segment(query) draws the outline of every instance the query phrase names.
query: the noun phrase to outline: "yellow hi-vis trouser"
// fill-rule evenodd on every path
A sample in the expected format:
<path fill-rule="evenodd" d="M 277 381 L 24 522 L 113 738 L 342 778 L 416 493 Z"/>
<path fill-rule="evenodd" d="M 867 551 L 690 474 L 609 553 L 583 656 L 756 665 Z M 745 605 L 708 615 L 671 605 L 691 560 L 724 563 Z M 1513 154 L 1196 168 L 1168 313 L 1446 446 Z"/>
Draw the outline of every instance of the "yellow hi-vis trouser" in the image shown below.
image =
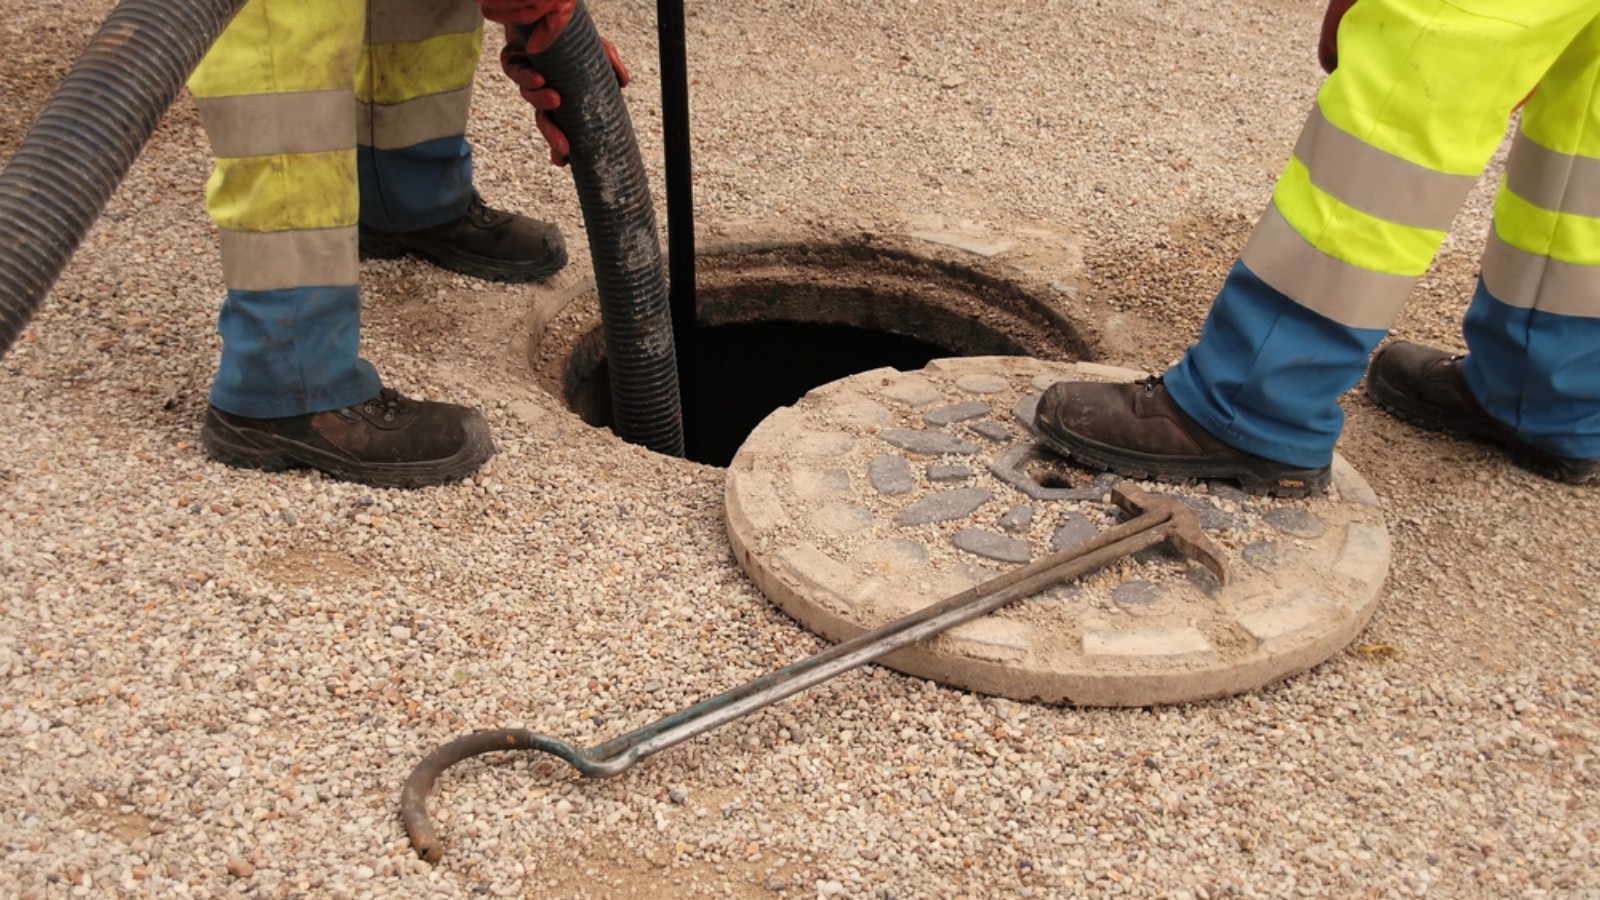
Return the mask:
<path fill-rule="evenodd" d="M 249 0 L 188 82 L 212 145 L 216 165 L 207 187 L 207 209 L 219 229 L 227 296 L 218 321 L 224 347 L 210 402 L 231 414 L 265 418 L 298 415 L 360 403 L 382 387 L 374 368 L 359 357 L 358 223 L 389 231 L 409 231 L 435 226 L 462 216 L 472 198 L 471 151 L 464 137 L 471 87 L 482 47 L 482 18 L 474 0 Z"/>
<path fill-rule="evenodd" d="M 1340 25 L 1338 69 L 1328 78 L 1261 221 L 1216 299 L 1200 339 L 1165 377 L 1176 403 L 1217 437 L 1233 446 L 1282 462 L 1309 467 L 1328 465 L 1344 419 L 1336 399 L 1361 379 L 1369 354 L 1386 334 L 1419 276 L 1427 270 L 1462 202 L 1501 143 L 1513 112 L 1531 91 L 1498 200 L 1479 287 L 1465 320 L 1466 381 L 1484 408 L 1533 446 L 1570 459 L 1600 458 L 1600 0 L 1358 0 Z"/>

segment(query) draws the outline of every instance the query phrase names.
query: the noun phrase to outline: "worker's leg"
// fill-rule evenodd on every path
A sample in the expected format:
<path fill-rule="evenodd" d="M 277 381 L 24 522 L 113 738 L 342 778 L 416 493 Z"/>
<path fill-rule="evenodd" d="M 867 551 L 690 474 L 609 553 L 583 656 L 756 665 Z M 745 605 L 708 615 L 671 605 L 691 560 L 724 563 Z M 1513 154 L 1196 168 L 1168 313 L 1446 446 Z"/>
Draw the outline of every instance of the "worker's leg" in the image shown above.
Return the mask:
<path fill-rule="evenodd" d="M 358 356 L 360 332 L 357 256 L 358 191 L 354 81 L 365 24 L 363 4 L 249 0 L 190 80 L 215 155 L 215 169 L 207 189 L 207 208 L 220 229 L 227 296 L 218 322 L 224 348 L 200 439 L 209 454 L 230 465 L 275 470 L 306 465 L 340 478 L 386 487 L 422 486 L 459 478 L 478 468 L 494 451 L 487 424 L 475 410 L 449 404 L 412 401 L 384 388 L 374 368 Z"/>
<path fill-rule="evenodd" d="M 1597 6 L 1593 1 L 1537 4 L 1543 18 L 1522 23 L 1473 15 L 1456 4 L 1427 0 L 1366 0 L 1352 8 L 1339 32 L 1340 66 L 1328 80 L 1268 210 L 1218 297 L 1201 339 L 1166 379 L 1177 403 L 1214 435 L 1232 445 L 1269 458 L 1306 466 L 1328 464 L 1344 419 L 1336 400 L 1362 377 L 1368 356 L 1390 327 L 1413 286 L 1430 264 L 1457 210 L 1501 142 L 1510 115 Z"/>
<path fill-rule="evenodd" d="M 472 156 L 465 134 L 472 86 L 482 47 L 482 15 L 474 0 L 369 0 L 365 37 L 357 85 L 362 224 L 386 231 L 413 231 L 459 219 L 473 197 Z"/>
<path fill-rule="evenodd" d="M 1040 407 L 1046 431 L 1057 430 L 1055 444 L 1077 455 L 1072 432 L 1101 431 L 1099 444 L 1150 443 L 1150 435 L 1182 431 L 1181 438 L 1157 443 L 1139 455 L 1146 468 L 1161 475 L 1168 456 L 1182 459 L 1182 475 L 1202 475 L 1209 450 L 1183 450 L 1188 445 L 1219 439 L 1231 448 L 1300 470 L 1328 466 L 1343 420 L 1337 398 L 1361 378 L 1367 359 L 1434 255 L 1458 207 L 1503 137 L 1509 115 L 1599 6 L 1594 0 L 1561 0 L 1491 17 L 1442 0 L 1363 0 L 1346 16 L 1339 35 L 1340 67 L 1325 84 L 1269 207 L 1215 301 L 1200 339 L 1164 379 L 1172 408 L 1132 416 L 1168 418 L 1176 424 L 1130 432 L 1115 422 L 1129 419 L 1129 401 L 1099 389 L 1063 388 Z"/>
<path fill-rule="evenodd" d="M 288 0 L 250 0 L 201 63 L 190 83 L 214 152 L 215 167 L 207 187 L 207 208 L 219 228 L 227 296 L 218 322 L 223 344 L 219 370 L 211 390 L 211 404 L 233 414 L 262 418 L 283 417 L 348 406 L 376 395 L 382 385 L 372 366 L 359 358 L 360 303 L 358 294 L 356 136 L 352 87 L 365 26 L 361 3 L 307 3 Z"/>
<path fill-rule="evenodd" d="M 526 281 L 549 276 L 564 266 L 567 258 L 563 241 L 556 226 L 486 207 L 474 192 L 471 148 L 465 137 L 473 81 L 482 48 L 482 13 L 474 0 L 369 0 L 366 41 L 357 83 L 360 129 L 361 251 L 369 257 L 394 257 L 412 252 L 455 272 L 501 281 Z"/>
<path fill-rule="evenodd" d="M 1513 429 L 1518 439 L 1558 457 L 1590 460 L 1600 458 L 1600 20 L 1594 20 L 1548 72 L 1526 107 L 1496 204 L 1494 226 L 1484 258 L 1481 282 L 1465 320 L 1464 332 L 1470 352 L 1462 365 L 1462 375 L 1486 413 Z"/>

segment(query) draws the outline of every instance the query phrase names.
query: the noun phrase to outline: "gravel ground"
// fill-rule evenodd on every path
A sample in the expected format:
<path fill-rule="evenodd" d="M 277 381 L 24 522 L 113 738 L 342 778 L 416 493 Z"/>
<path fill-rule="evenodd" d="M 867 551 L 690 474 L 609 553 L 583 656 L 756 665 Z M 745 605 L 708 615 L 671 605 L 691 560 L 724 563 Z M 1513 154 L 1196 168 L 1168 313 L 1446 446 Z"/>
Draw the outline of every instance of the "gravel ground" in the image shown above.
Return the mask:
<path fill-rule="evenodd" d="M 586 426 L 528 380 L 509 336 L 532 310 L 588 274 L 571 177 L 544 164 L 528 111 L 486 67 L 473 126 L 483 192 L 495 203 L 559 219 L 579 261 L 548 287 L 488 286 L 405 262 L 368 265 L 366 352 L 400 389 L 484 405 L 501 452 L 470 484 L 406 493 L 226 469 L 204 459 L 195 436 L 215 360 L 220 264 L 201 200 L 208 148 L 189 99 L 180 101 L 0 371 L 0 759 L 0 892 L 7 896 L 525 897 L 1600 896 L 1595 536 L 1600 491 L 1549 485 L 1477 446 L 1408 429 L 1352 394 L 1343 452 L 1382 495 L 1396 549 L 1385 602 L 1359 644 L 1306 674 L 1248 697 L 1156 710 L 1068 710 L 986 699 L 874 669 L 860 670 L 600 783 L 579 782 L 557 764 L 516 757 L 466 763 L 448 775 L 432 807 L 451 850 L 437 868 L 414 859 L 396 817 L 398 786 L 423 752 L 472 728 L 521 726 L 595 743 L 822 647 L 755 592 L 729 553 L 721 519 L 722 470 L 651 455 Z M 1314 0 L 1008 2 L 747 0 L 689 4 L 700 224 L 707 239 L 758 226 L 827 234 L 898 232 L 929 216 L 1000 235 L 1074 234 L 1084 257 L 1070 311 L 1101 331 L 1100 361 L 1157 370 L 1182 351 L 1265 200 L 1316 88 Z M 0 94 L 6 154 L 111 4 L 0 2 Z M 1454 346 L 1492 195 L 1486 182 L 1397 327 L 1397 336 Z M 660 176 L 653 3 L 594 0 L 594 16 L 635 68 L 629 97 L 649 166 Z"/>

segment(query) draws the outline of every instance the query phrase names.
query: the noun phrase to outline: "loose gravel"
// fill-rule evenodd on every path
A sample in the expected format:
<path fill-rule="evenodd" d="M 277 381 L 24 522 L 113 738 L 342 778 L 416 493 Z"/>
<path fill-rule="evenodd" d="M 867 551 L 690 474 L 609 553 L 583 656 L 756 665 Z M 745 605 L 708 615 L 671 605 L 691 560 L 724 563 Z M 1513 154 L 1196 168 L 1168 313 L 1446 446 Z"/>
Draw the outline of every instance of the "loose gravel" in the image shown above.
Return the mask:
<path fill-rule="evenodd" d="M 532 384 L 511 334 L 590 270 L 570 175 L 546 167 L 529 112 L 486 64 L 473 123 L 479 186 L 491 203 L 557 218 L 573 243 L 575 265 L 546 287 L 489 286 L 406 261 L 367 264 L 365 351 L 398 389 L 485 407 L 501 452 L 473 481 L 419 492 L 379 491 L 303 475 L 236 472 L 205 460 L 195 437 L 215 359 L 220 266 L 202 201 L 209 151 L 190 100 L 180 100 L 21 340 L 0 363 L 0 859 L 0 894 L 19 897 L 866 897 L 1599 896 L 1597 520 L 1600 492 L 1552 485 L 1512 468 L 1490 450 L 1396 424 L 1353 393 L 1342 451 L 1382 496 L 1396 552 L 1380 613 L 1351 650 L 1291 681 L 1227 701 L 1149 710 L 1059 709 L 984 698 L 868 667 L 658 756 L 614 781 L 581 783 L 556 762 L 488 757 L 450 771 L 432 805 L 449 852 L 437 868 L 415 859 L 396 818 L 399 784 L 428 749 L 469 729 L 518 725 L 593 744 L 823 647 L 772 608 L 743 577 L 722 533 L 722 470 L 651 455 L 584 424 Z M 1100 362 L 1158 370 L 1182 351 L 1268 195 L 1319 81 L 1313 50 L 1320 9 L 1312 0 L 1061 2 L 743 0 L 688 4 L 699 224 L 708 239 L 771 227 L 816 234 L 899 233 L 932 216 L 1014 243 L 1070 234 L 1082 251 L 1063 309 L 1097 331 Z M 0 151 L 9 154 L 50 90 L 112 4 L 0 2 Z M 1489 215 L 1492 181 L 1484 181 L 1396 329 L 1399 336 L 1459 348 L 1458 324 Z M 654 3 L 594 0 L 593 14 L 637 75 L 627 93 L 649 169 L 661 184 Z"/>

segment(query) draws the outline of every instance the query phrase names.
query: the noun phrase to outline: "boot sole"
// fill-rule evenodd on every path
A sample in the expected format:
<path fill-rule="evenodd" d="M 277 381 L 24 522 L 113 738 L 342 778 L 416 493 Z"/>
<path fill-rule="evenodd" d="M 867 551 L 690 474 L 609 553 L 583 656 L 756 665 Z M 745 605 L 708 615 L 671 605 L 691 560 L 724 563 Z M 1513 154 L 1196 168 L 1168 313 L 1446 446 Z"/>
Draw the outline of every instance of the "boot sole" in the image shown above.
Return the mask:
<path fill-rule="evenodd" d="M 358 237 L 359 252 L 361 259 L 398 259 L 409 255 L 418 257 L 446 270 L 484 280 L 502 283 L 523 283 L 546 279 L 561 271 L 568 263 L 569 259 L 564 246 L 546 258 L 524 263 L 517 263 L 437 248 L 418 247 L 403 239 L 362 230 Z"/>
<path fill-rule="evenodd" d="M 1503 449 L 1514 464 L 1543 477 L 1568 484 L 1584 484 L 1596 481 L 1600 474 L 1600 460 L 1572 460 L 1553 455 L 1527 444 L 1496 423 L 1486 424 L 1481 418 L 1442 414 L 1440 408 L 1418 402 L 1374 372 L 1366 381 L 1367 393 L 1376 405 L 1395 417 L 1424 429 L 1460 438 L 1482 441 Z"/>
<path fill-rule="evenodd" d="M 415 488 L 439 485 L 458 480 L 474 472 L 494 454 L 493 442 L 486 428 L 479 423 L 469 421 L 461 450 L 450 457 L 440 460 L 382 463 L 350 460 L 295 441 L 258 431 L 235 428 L 208 415 L 200 433 L 202 447 L 214 460 L 233 467 L 274 472 L 298 468 L 316 469 L 333 478 L 383 488 Z"/>
<path fill-rule="evenodd" d="M 1057 453 L 1095 468 L 1110 471 L 1125 477 L 1173 483 L 1182 483 L 1200 480 L 1228 480 L 1236 482 L 1246 493 L 1292 499 L 1304 498 L 1325 492 L 1331 483 L 1330 468 L 1311 469 L 1295 468 L 1265 461 L 1238 460 L 1224 461 L 1209 457 L 1183 457 L 1159 456 L 1123 449 L 1076 437 L 1068 439 L 1048 434 L 1043 427 L 1036 429 L 1037 438 Z"/>

